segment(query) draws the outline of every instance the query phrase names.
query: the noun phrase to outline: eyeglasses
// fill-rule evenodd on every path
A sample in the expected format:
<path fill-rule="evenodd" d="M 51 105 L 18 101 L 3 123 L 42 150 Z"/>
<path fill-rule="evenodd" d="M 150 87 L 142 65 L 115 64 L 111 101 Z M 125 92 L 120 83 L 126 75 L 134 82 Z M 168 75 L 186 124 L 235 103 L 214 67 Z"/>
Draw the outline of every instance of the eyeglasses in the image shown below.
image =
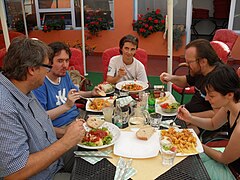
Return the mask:
<path fill-rule="evenodd" d="M 187 62 L 185 62 L 189 65 L 192 63 L 200 61 L 198 60 L 202 58 L 196 58 L 196 60 L 194 60 Z"/>
<path fill-rule="evenodd" d="M 49 71 L 53 68 L 52 67 L 51 65 L 44 64 L 40 64 L 40 66 L 45 67 L 48 72 L 51 72 Z"/>

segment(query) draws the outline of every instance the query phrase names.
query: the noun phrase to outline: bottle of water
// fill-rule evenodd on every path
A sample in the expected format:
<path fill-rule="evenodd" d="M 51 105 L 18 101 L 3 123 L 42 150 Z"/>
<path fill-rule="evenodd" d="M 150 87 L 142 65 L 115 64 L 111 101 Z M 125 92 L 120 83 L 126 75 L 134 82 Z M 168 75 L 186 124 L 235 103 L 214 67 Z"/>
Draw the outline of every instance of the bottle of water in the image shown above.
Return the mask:
<path fill-rule="evenodd" d="M 120 106 L 120 102 L 118 101 L 116 101 L 116 106 L 114 112 L 114 124 L 120 128 L 124 127 L 123 126 L 122 117 L 122 110 Z"/>

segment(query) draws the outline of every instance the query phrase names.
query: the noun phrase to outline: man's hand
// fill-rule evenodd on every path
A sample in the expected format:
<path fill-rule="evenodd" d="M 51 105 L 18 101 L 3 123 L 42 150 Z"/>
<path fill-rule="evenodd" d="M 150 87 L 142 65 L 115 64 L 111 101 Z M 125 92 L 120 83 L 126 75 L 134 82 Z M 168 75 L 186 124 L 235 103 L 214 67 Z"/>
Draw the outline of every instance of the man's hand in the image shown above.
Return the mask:
<path fill-rule="evenodd" d="M 121 67 L 118 71 L 118 76 L 121 78 L 127 74 L 124 67 Z"/>
<path fill-rule="evenodd" d="M 61 139 L 68 148 L 70 147 L 70 148 L 81 142 L 83 138 L 84 137 L 86 132 L 83 126 L 83 123 L 86 122 L 82 119 L 76 119 L 76 121 L 72 122 L 68 127 L 66 130 L 65 134 L 64 135 Z"/>
<path fill-rule="evenodd" d="M 165 72 L 164 72 L 160 75 L 160 79 L 162 83 L 167 84 L 169 82 L 171 82 L 172 77 L 173 76 Z"/>
<path fill-rule="evenodd" d="M 71 89 L 68 94 L 67 100 L 65 104 L 67 107 L 72 108 L 75 103 L 75 101 L 79 99 L 80 97 L 80 93 L 75 89 Z"/>

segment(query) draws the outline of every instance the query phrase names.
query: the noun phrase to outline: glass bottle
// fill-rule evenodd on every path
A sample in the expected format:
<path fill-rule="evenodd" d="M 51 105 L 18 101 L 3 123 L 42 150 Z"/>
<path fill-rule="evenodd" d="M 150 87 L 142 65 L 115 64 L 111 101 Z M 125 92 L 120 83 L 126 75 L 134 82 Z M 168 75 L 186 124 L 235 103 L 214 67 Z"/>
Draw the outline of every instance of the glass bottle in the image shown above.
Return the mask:
<path fill-rule="evenodd" d="M 116 106 L 114 112 L 114 124 L 120 128 L 124 127 L 123 126 L 122 117 L 122 110 L 120 106 L 120 102 L 118 101 L 116 101 Z"/>
<path fill-rule="evenodd" d="M 155 111 L 155 100 L 154 93 L 155 92 L 151 91 L 148 97 L 148 112 L 150 113 L 154 113 Z"/>

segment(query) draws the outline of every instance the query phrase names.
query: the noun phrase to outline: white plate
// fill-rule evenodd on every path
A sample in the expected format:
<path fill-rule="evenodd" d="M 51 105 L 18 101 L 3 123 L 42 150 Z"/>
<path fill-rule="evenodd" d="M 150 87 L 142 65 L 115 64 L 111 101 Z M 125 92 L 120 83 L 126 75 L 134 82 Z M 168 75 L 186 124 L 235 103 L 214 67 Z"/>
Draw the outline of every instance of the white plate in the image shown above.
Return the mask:
<path fill-rule="evenodd" d="M 101 127 L 99 128 L 104 127 L 108 128 L 109 131 L 112 135 L 113 136 L 112 141 L 110 144 L 101 146 L 97 146 L 91 147 L 93 146 L 87 146 L 82 144 L 78 144 L 78 146 L 83 148 L 90 149 L 100 149 L 105 148 L 111 146 L 115 143 L 116 143 L 117 140 L 120 136 L 120 132 L 119 128 L 115 125 L 111 123 L 107 122 L 105 122 L 100 126 Z M 88 127 L 86 123 L 83 124 L 83 125 L 86 131 L 88 132 L 93 128 Z"/>
<path fill-rule="evenodd" d="M 123 90 L 122 87 L 123 85 L 130 84 L 137 84 L 142 86 L 144 88 L 142 90 L 130 91 L 127 92 L 134 92 L 132 93 L 137 92 L 138 92 L 146 90 L 149 86 L 147 83 L 141 81 L 135 80 L 130 80 L 128 81 L 123 81 L 116 84 L 116 88 L 119 90 L 125 91 L 127 90 Z"/>
<path fill-rule="evenodd" d="M 105 93 L 107 94 L 111 94 L 115 92 L 115 88 L 112 89 L 114 90 L 107 92 Z"/>
<path fill-rule="evenodd" d="M 177 153 L 176 156 L 186 156 L 198 154 L 204 152 L 202 144 L 200 141 L 200 140 L 197 135 L 193 129 L 188 129 L 191 133 L 192 131 L 192 135 L 197 139 L 197 146 L 196 147 L 197 153 L 186 154 L 184 153 Z M 176 131 L 180 132 L 184 129 L 181 129 L 175 128 Z M 160 129 L 160 133 L 161 135 L 161 131 Z"/>
<path fill-rule="evenodd" d="M 102 110 L 94 110 L 90 109 L 91 101 L 88 100 L 86 104 L 86 111 L 95 112 L 102 112 Z M 105 100 L 110 98 L 108 97 L 101 97 L 99 98 L 88 98 L 91 99 L 93 101 L 95 99 L 105 99 Z"/>
<path fill-rule="evenodd" d="M 167 113 L 162 111 L 162 109 L 160 105 L 164 103 L 168 103 L 170 104 L 176 102 L 175 98 L 174 97 L 170 92 L 166 92 L 166 96 L 169 97 L 164 101 L 159 103 L 158 99 L 156 97 L 155 110 L 156 112 L 164 116 L 173 116 L 177 115 L 177 112 L 171 113 Z"/>
<path fill-rule="evenodd" d="M 146 141 L 142 140 L 139 140 L 136 136 L 136 132 L 133 132 L 121 131 L 121 134 L 117 142 L 115 143 L 113 152 L 114 154 L 122 157 L 133 158 L 138 158 L 140 159 L 145 158 L 149 158 L 157 156 L 159 152 L 160 147 L 159 142 L 159 136 L 158 132 L 156 132 L 152 135 L 150 139 Z"/>

